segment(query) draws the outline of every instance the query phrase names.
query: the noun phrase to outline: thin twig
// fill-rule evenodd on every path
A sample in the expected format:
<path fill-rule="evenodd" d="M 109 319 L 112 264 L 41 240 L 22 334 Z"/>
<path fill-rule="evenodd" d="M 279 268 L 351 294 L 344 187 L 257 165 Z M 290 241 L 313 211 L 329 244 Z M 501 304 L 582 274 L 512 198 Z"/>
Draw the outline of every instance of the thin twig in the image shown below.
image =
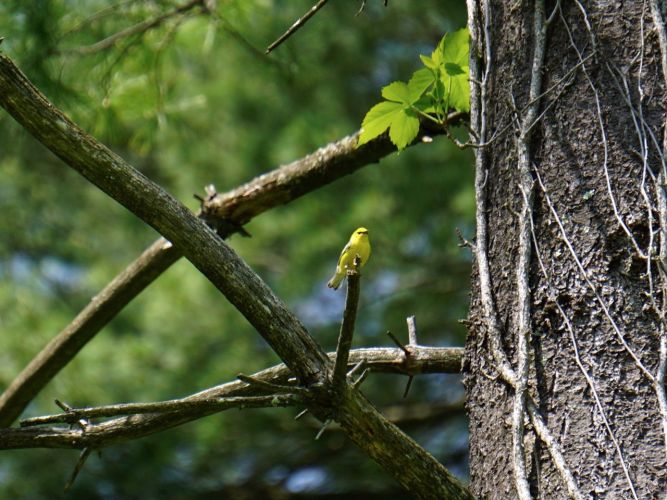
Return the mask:
<path fill-rule="evenodd" d="M 470 249 L 473 253 L 476 251 L 475 244 L 464 237 L 460 229 L 461 228 L 456 227 L 455 231 L 459 240 L 459 242 L 458 246 L 461 247 L 465 247 Z"/>
<path fill-rule="evenodd" d="M 298 420 L 300 419 L 308 413 L 310 411 L 307 409 L 305 409 L 300 412 L 294 417 L 294 420 Z"/>
<path fill-rule="evenodd" d="M 76 23 L 73 27 L 69 28 L 62 33 L 61 39 L 79 31 L 83 28 L 112 14 L 116 11 L 135 2 L 137 0 L 124 0 L 113 4 L 108 5 L 93 13 L 84 19 Z"/>
<path fill-rule="evenodd" d="M 352 387 L 356 389 L 363 383 L 371 371 L 367 368 L 363 370 L 363 371 L 357 379 L 352 383 Z"/>
<path fill-rule="evenodd" d="M 206 410 L 222 411 L 232 408 L 283 407 L 296 405 L 301 401 L 296 395 L 279 392 L 266 396 L 230 397 L 224 398 L 196 399 L 185 398 L 151 403 L 131 403 L 82 408 L 70 408 L 65 413 L 35 417 L 20 421 L 20 427 L 28 427 L 58 423 L 76 423 L 82 418 L 88 419 L 129 415 L 136 415 L 175 412 L 188 412 Z"/>
<path fill-rule="evenodd" d="M 64 493 L 69 492 L 75 481 L 78 475 L 82 469 L 85 463 L 92 451 L 92 448 L 87 447 L 82 450 L 75 466 L 69 479 L 64 487 Z"/>
<path fill-rule="evenodd" d="M 268 54 L 280 45 L 290 37 L 297 31 L 326 4 L 329 0 L 319 0 L 308 12 L 298 19 L 294 23 L 290 28 L 277 39 L 267 47 L 266 52 Z"/>
<path fill-rule="evenodd" d="M 387 331 L 386 333 L 390 338 L 397 346 L 398 348 L 402 350 L 405 355 L 409 357 L 410 353 L 406 347 L 400 341 L 391 331 Z"/>
<path fill-rule="evenodd" d="M 418 344 L 417 336 L 416 319 L 414 315 L 413 315 L 406 318 L 407 326 L 408 327 L 409 345 L 413 346 L 417 346 Z"/>
<path fill-rule="evenodd" d="M 319 440 L 319 439 L 322 435 L 326 429 L 332 422 L 332 420 L 331 419 L 327 419 L 322 425 L 315 437 L 315 440 Z"/>
<path fill-rule="evenodd" d="M 418 344 L 416 323 L 416 319 L 414 315 L 413 315 L 406 318 L 408 330 L 409 344 L 411 346 L 417 346 Z M 405 389 L 403 394 L 403 398 L 407 397 L 413 381 L 414 376 L 409 376 L 408 380 L 407 380 Z M 406 363 L 410 358 L 410 352 L 406 349 Z"/>
<path fill-rule="evenodd" d="M 250 376 L 238 373 L 237 378 L 241 381 L 249 385 L 259 388 L 259 389 L 270 393 L 283 394 L 301 394 L 303 395 L 307 393 L 307 389 L 293 385 L 285 385 L 272 383 Z"/>

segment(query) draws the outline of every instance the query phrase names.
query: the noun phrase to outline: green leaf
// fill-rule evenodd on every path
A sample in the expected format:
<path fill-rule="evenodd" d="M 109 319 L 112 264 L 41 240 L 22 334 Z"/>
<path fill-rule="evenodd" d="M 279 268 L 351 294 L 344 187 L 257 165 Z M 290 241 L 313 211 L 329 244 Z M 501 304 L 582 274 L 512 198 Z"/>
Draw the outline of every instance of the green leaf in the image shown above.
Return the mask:
<path fill-rule="evenodd" d="M 449 62 L 444 63 L 445 71 L 449 76 L 455 76 L 465 74 L 465 71 L 457 64 Z"/>
<path fill-rule="evenodd" d="M 428 68 L 436 70 L 439 66 L 431 57 L 423 55 L 419 56 L 423 64 Z"/>
<path fill-rule="evenodd" d="M 451 81 L 450 83 L 446 84 L 450 91 L 449 98 L 449 107 L 454 108 L 460 111 L 466 112 L 470 112 L 470 86 L 468 78 L 468 68 L 465 66 L 465 73 L 462 75 L 454 77 L 448 77 Z"/>
<path fill-rule="evenodd" d="M 384 101 L 372 107 L 365 116 L 362 125 L 362 129 L 357 146 L 364 144 L 380 135 L 390 126 L 397 115 L 403 111 L 403 105 L 400 103 Z"/>
<path fill-rule="evenodd" d="M 446 33 L 432 53 L 431 58 L 438 67 L 441 66 L 444 60 L 444 47 L 445 41 L 447 37 Z"/>
<path fill-rule="evenodd" d="M 444 37 L 439 48 L 442 52 L 442 60 L 444 71 L 441 75 L 441 80 L 443 85 L 446 90 L 447 107 L 466 112 L 470 110 L 469 55 L 469 31 L 465 28 L 450 35 L 447 39 L 446 44 Z"/>
<path fill-rule="evenodd" d="M 418 112 L 425 113 L 438 117 L 450 109 L 470 111 L 470 92 L 468 58 L 469 54 L 469 32 L 465 28 L 450 35 L 445 35 L 430 56 L 420 55 L 420 59 L 426 67 L 414 72 L 408 83 L 397 81 L 382 88 L 382 95 L 386 101 L 376 105 L 367 113 L 362 124 L 362 131 L 357 145 L 361 145 L 380 135 L 389 127 L 389 137 L 399 150 L 403 149 L 417 136 L 419 129 L 419 121 Z"/>
<path fill-rule="evenodd" d="M 434 71 L 423 67 L 422 69 L 415 71 L 407 84 L 409 92 L 409 102 L 412 104 L 416 103 L 420 98 L 436 81 Z"/>
<path fill-rule="evenodd" d="M 386 99 L 390 101 L 399 102 L 405 104 L 411 104 L 410 97 L 410 93 L 407 85 L 403 82 L 398 81 L 390 84 L 382 88 L 382 96 Z"/>
<path fill-rule="evenodd" d="M 444 37 L 441 43 L 443 61 L 457 64 L 461 67 L 468 66 L 469 50 L 469 33 L 466 27 L 449 35 L 446 44 Z"/>
<path fill-rule="evenodd" d="M 393 118 L 390 128 L 389 135 L 392 142 L 396 145 L 399 150 L 403 149 L 414 140 L 418 133 L 419 129 L 419 120 L 411 109 L 403 109 Z"/>

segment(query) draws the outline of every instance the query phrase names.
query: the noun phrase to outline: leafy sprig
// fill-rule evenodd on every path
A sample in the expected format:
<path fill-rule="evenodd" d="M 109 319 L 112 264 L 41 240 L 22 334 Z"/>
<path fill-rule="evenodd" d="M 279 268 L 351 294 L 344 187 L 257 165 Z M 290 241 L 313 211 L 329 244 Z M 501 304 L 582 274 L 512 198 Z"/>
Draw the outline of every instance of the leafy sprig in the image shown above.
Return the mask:
<path fill-rule="evenodd" d="M 416 71 L 407 83 L 398 81 L 383 87 L 382 96 L 385 100 L 372 107 L 364 118 L 358 144 L 361 145 L 377 137 L 389 129 L 389 137 L 399 150 L 403 149 L 415 139 L 419 130 L 420 118 L 427 119 L 445 127 L 448 111 L 455 110 L 466 112 L 470 111 L 469 56 L 469 32 L 465 28 L 449 35 L 445 35 L 430 56 L 419 55 L 424 67 Z"/>

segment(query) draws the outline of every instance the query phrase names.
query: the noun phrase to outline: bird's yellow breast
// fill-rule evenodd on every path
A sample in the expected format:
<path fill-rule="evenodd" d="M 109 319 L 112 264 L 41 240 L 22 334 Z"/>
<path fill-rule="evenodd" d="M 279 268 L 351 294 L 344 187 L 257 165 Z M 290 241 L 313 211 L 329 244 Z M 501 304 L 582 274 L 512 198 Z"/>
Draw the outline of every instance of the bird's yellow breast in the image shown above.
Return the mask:
<path fill-rule="evenodd" d="M 357 230 L 352 236 L 349 243 L 342 255 L 339 264 L 342 269 L 349 269 L 353 267 L 355 257 L 359 254 L 360 260 L 360 267 L 363 267 L 370 257 L 371 249 L 367 231 L 360 232 Z"/>

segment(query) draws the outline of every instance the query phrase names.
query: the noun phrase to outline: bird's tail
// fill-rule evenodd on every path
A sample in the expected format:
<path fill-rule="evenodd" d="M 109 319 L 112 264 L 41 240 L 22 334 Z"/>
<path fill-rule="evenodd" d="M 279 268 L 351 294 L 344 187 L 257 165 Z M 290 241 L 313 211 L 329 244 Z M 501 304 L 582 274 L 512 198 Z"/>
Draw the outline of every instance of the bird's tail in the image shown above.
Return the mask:
<path fill-rule="evenodd" d="M 335 273 L 332 277 L 327 284 L 327 286 L 336 290 L 339 288 L 340 284 L 343 279 L 345 275 L 342 273 Z"/>

